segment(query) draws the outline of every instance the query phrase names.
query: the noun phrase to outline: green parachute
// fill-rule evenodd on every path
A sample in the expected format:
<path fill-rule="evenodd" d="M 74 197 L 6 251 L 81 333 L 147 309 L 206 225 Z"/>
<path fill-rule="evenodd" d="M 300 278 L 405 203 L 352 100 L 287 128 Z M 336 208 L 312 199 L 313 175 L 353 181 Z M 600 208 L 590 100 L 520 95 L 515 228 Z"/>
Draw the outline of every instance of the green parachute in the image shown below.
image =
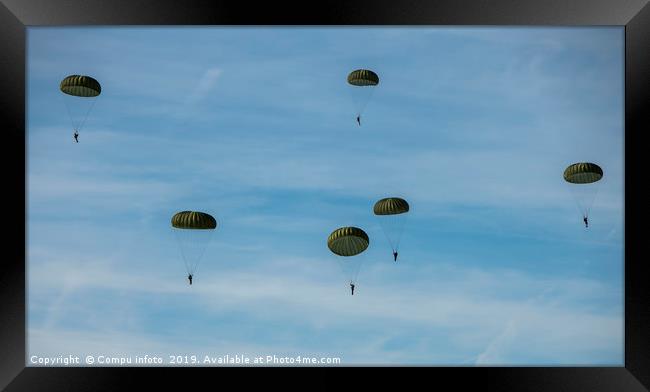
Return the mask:
<path fill-rule="evenodd" d="M 387 197 L 376 202 L 373 208 L 373 212 L 378 218 L 381 227 L 393 251 L 394 261 L 396 261 L 402 236 L 410 207 L 407 201 L 402 198 L 396 197 Z"/>
<path fill-rule="evenodd" d="M 75 135 L 82 129 L 87 119 L 95 104 L 97 98 L 101 93 L 101 85 L 97 80 L 89 76 L 79 75 L 71 75 L 64 78 L 60 83 L 60 90 L 64 94 L 64 100 Z"/>
<path fill-rule="evenodd" d="M 89 76 L 77 75 L 70 75 L 62 80 L 60 84 L 60 90 L 66 94 L 79 97 L 97 97 L 101 92 L 101 86 L 97 80 Z"/>
<path fill-rule="evenodd" d="M 215 229 L 217 225 L 216 219 L 207 213 L 190 211 L 181 211 L 173 216 L 171 221 L 172 227 L 179 229 L 185 229 L 206 230 Z"/>
<path fill-rule="evenodd" d="M 366 250 L 369 244 L 369 238 L 365 232 L 361 229 L 356 227 L 344 227 L 337 229 L 330 234 L 327 241 L 328 248 L 334 253 L 340 256 L 354 256 Z"/>
<path fill-rule="evenodd" d="M 586 226 L 587 224 L 590 211 L 599 189 L 599 182 L 603 176 L 603 171 L 601 167 L 596 164 L 587 162 L 581 162 L 569 165 L 565 170 L 563 176 L 565 181 L 569 186 L 578 207 L 583 216 Z"/>
<path fill-rule="evenodd" d="M 603 176 L 603 170 L 597 165 L 593 163 L 576 163 L 569 166 L 564 170 L 564 180 L 573 184 L 590 184 L 599 181 Z"/>
<path fill-rule="evenodd" d="M 374 86 L 378 85 L 379 81 L 378 75 L 374 72 L 370 70 L 360 69 L 351 72 L 347 77 L 348 83 L 354 86 Z"/>
<path fill-rule="evenodd" d="M 212 238 L 213 233 L 217 226 L 217 222 L 215 218 L 209 214 L 203 212 L 189 211 L 182 211 L 175 214 L 171 219 L 171 224 L 181 251 L 188 275 L 193 276 L 199 265 L 205 251 Z"/>
<path fill-rule="evenodd" d="M 353 256 L 358 256 L 368 248 L 369 244 L 369 237 L 362 229 L 355 227 L 342 227 L 333 231 L 329 236 L 327 240 L 327 245 L 331 252 L 342 257 L 337 259 L 344 273 L 349 280 L 351 285 L 355 283 L 362 263 L 362 258 Z"/>
<path fill-rule="evenodd" d="M 379 83 L 379 77 L 375 72 L 365 69 L 357 69 L 348 74 L 347 81 L 349 86 L 351 86 L 351 93 L 355 106 L 357 121 L 361 126 L 360 119 L 361 115 L 372 96 L 376 87 Z"/>

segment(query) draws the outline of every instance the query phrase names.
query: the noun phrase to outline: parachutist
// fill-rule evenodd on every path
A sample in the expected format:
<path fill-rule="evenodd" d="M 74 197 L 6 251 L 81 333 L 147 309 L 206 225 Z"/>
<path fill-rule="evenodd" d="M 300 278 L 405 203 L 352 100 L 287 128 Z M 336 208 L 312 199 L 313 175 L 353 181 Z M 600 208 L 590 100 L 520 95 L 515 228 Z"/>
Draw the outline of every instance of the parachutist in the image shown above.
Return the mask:
<path fill-rule="evenodd" d="M 67 99 L 64 101 L 67 108 L 73 129 L 75 131 L 74 138 L 78 144 L 78 132 L 83 126 L 95 103 L 97 98 L 101 93 L 101 84 L 95 79 L 86 75 L 69 75 L 61 81 L 59 88 L 62 93 L 68 96 L 73 96 L 72 101 Z M 90 106 L 85 109 L 86 114 L 83 118 L 71 115 L 73 111 L 70 106 L 73 101 L 79 103 L 78 98 L 84 98 L 81 100 L 89 100 Z"/>
<path fill-rule="evenodd" d="M 354 87 L 354 99 L 356 102 L 357 123 L 360 127 L 360 117 L 366 104 L 369 100 L 374 90 L 379 83 L 379 76 L 373 71 L 366 69 L 358 69 L 348 73 L 347 80 L 348 84 Z"/>
<path fill-rule="evenodd" d="M 389 242 L 395 262 L 397 261 L 398 255 L 398 250 L 400 247 L 400 239 L 404 228 L 406 215 L 403 215 L 409 212 L 410 207 L 407 201 L 398 197 L 390 197 L 388 198 L 384 198 L 376 202 L 373 208 L 373 213 L 379 217 L 381 226 Z"/>
<path fill-rule="evenodd" d="M 585 187 L 588 184 L 597 184 L 603 177 L 603 169 L 595 163 L 585 162 L 579 162 L 568 166 L 564 172 L 564 179 L 568 184 L 573 184 L 579 188 Z M 580 192 L 574 195 L 579 208 L 582 213 L 585 226 L 585 228 L 588 228 L 588 213 L 593 202 L 593 198 L 597 192 L 598 185 L 589 185 L 585 190 L 591 189 L 590 195 Z M 573 185 L 572 186 L 572 191 L 575 189 Z"/>
<path fill-rule="evenodd" d="M 193 282 L 193 275 L 197 270 L 200 261 L 205 249 L 209 243 L 213 232 L 217 227 L 217 220 L 212 216 L 204 212 L 186 210 L 178 212 L 172 216 L 171 221 L 172 230 L 179 243 L 182 257 L 185 264 L 185 271 L 188 273 L 187 278 L 191 286 Z"/>
<path fill-rule="evenodd" d="M 359 255 L 367 249 L 369 244 L 369 237 L 361 228 L 351 227 L 341 227 L 335 230 L 328 236 L 327 243 L 329 250 L 337 256 L 350 257 Z M 354 280 L 360 268 L 361 259 L 357 258 L 352 258 L 345 261 L 340 260 L 340 266 L 346 274 L 346 279 L 349 283 L 352 291 L 352 295 L 354 295 Z M 354 270 L 349 269 L 351 266 Z"/>

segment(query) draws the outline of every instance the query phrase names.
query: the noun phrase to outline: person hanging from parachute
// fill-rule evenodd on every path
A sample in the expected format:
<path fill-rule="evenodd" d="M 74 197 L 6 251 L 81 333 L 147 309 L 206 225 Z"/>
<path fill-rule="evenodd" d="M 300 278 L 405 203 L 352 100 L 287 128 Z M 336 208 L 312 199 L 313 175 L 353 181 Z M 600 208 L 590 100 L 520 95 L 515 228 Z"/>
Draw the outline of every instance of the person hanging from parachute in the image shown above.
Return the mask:
<path fill-rule="evenodd" d="M 65 98 L 64 102 L 68 111 L 74 133 L 74 141 L 78 143 L 79 132 L 85 123 L 87 118 L 95 104 L 97 98 L 101 93 L 101 85 L 97 80 L 89 76 L 81 75 L 69 75 L 60 82 L 60 91 L 65 94 Z"/>
<path fill-rule="evenodd" d="M 359 126 L 361 125 L 360 121 L 361 115 L 379 82 L 379 77 L 375 72 L 365 69 L 357 69 L 348 74 L 347 81 L 352 88 L 353 99 L 355 102 L 357 115 L 356 120 Z"/>
<path fill-rule="evenodd" d="M 369 237 L 362 229 L 355 227 L 342 227 L 333 231 L 329 236 L 327 240 L 327 245 L 331 252 L 338 256 L 343 256 L 343 259 L 339 260 L 342 269 L 347 276 L 350 283 L 351 295 L 354 295 L 356 280 L 361 264 L 362 259 L 358 257 L 352 259 L 352 256 L 357 256 L 366 250 L 369 245 Z"/>
<path fill-rule="evenodd" d="M 587 162 L 580 162 L 569 165 L 565 170 L 563 175 L 564 179 L 569 186 L 573 194 L 579 209 L 582 214 L 585 228 L 588 228 L 590 210 L 599 189 L 599 182 L 603 176 L 603 171 L 601 167 L 596 164 Z"/>
<path fill-rule="evenodd" d="M 189 284 L 192 285 L 194 276 L 201 260 L 217 226 L 217 220 L 212 216 L 204 212 L 190 211 L 181 211 L 172 216 L 171 225 L 180 247 L 182 257 L 185 263 Z"/>
<path fill-rule="evenodd" d="M 396 263 L 398 256 L 398 251 L 407 216 L 406 214 L 410 209 L 408 202 L 402 198 L 396 197 L 387 197 L 376 202 L 373 208 L 373 212 L 378 218 L 383 231 L 392 249 L 394 260 Z"/>

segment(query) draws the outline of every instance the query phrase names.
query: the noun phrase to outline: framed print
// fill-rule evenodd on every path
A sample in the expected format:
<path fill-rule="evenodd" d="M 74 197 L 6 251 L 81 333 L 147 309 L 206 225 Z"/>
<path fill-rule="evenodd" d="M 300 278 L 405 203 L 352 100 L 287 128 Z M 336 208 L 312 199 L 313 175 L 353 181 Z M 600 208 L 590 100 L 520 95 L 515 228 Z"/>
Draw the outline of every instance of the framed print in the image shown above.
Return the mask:
<path fill-rule="evenodd" d="M 166 378 L 183 369 L 179 384 L 201 372 L 206 381 L 237 368 L 328 367 L 415 367 L 442 382 L 500 390 L 645 391 L 650 386 L 649 307 L 643 246 L 645 207 L 644 142 L 650 81 L 650 8 L 647 1 L 378 1 L 328 2 L 296 6 L 289 3 L 72 1 L 3 0 L 0 13 L 5 150 L 5 270 L 0 279 L 2 301 L 0 386 L 9 390 L 113 390 L 135 388 L 135 381 Z"/>

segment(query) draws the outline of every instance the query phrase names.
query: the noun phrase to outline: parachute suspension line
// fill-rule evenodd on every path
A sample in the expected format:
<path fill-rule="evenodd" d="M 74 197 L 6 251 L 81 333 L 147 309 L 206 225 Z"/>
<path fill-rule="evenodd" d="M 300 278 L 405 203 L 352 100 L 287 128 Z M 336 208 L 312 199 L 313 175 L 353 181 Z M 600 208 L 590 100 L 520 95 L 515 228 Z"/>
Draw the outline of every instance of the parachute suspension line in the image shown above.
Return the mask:
<path fill-rule="evenodd" d="M 393 243 L 393 241 L 390 236 L 387 226 L 392 224 L 394 222 L 386 222 L 386 220 L 391 219 L 391 215 L 385 215 L 387 216 L 382 216 L 378 217 L 382 231 L 384 234 L 390 246 L 394 253 L 396 251 L 395 246 Z"/>
<path fill-rule="evenodd" d="M 393 252 L 398 252 L 402 236 L 406 225 L 406 221 L 408 218 L 408 214 L 396 214 L 394 215 L 387 215 L 377 216 L 378 221 L 379 219 L 380 226 L 387 240 L 390 245 Z M 390 227 L 394 227 L 395 231 L 388 230 Z"/>
<path fill-rule="evenodd" d="M 600 188 L 600 184 L 601 183 L 597 182 L 593 184 L 595 188 L 593 193 L 594 193 L 591 199 L 588 203 L 588 204 L 585 208 L 585 213 L 588 218 L 590 211 L 592 208 L 596 198 L 597 198 Z"/>
<path fill-rule="evenodd" d="M 197 236 L 193 230 L 183 229 L 176 229 L 175 231 L 181 250 L 181 254 L 188 274 L 195 274 L 197 271 L 202 258 L 212 237 L 212 229 L 207 233 L 202 233 Z"/>
<path fill-rule="evenodd" d="M 207 248 L 211 242 L 214 230 L 209 230 L 209 232 L 207 236 L 208 238 L 206 242 L 205 241 L 205 246 L 201 247 L 201 251 L 196 262 L 196 264 L 194 267 L 194 273 L 199 270 L 198 269 L 200 264 L 207 249 Z"/>
<path fill-rule="evenodd" d="M 74 122 L 73 117 L 71 113 L 69 105 L 67 100 L 66 97 L 62 97 L 63 101 L 67 111 L 69 120 L 70 120 L 72 128 L 76 131 L 77 129 Z"/>
<path fill-rule="evenodd" d="M 346 276 L 347 279 L 349 279 L 350 283 L 356 283 L 361 268 L 363 263 L 364 259 L 360 254 L 359 255 L 347 257 L 343 256 L 337 256 L 337 260 L 340 268 Z"/>
<path fill-rule="evenodd" d="M 374 93 L 374 88 L 375 90 L 376 86 L 366 86 L 358 88 L 367 89 L 371 90 L 367 93 L 367 96 L 364 96 L 362 101 L 359 107 L 359 111 L 358 115 L 361 116 L 361 115 L 365 110 L 365 108 L 369 102 L 371 100 Z"/>
<path fill-rule="evenodd" d="M 379 220 L 380 226 L 386 238 L 386 239 L 391 247 L 392 250 L 395 251 L 395 249 L 389 236 L 386 229 L 385 230 L 384 224 L 381 219 L 383 218 L 379 217 L 377 219 Z"/>
<path fill-rule="evenodd" d="M 409 214 L 401 214 L 399 215 L 404 215 L 406 216 L 399 218 L 401 219 L 399 223 L 401 223 L 398 227 L 398 234 L 396 239 L 396 243 L 395 247 L 394 252 L 398 252 L 401 241 L 401 238 L 404 231 L 406 225 L 406 221 L 408 218 Z"/>
<path fill-rule="evenodd" d="M 570 191 L 575 203 L 576 207 L 580 213 L 584 217 L 588 217 L 600 189 L 600 183 L 596 182 L 597 183 L 581 184 L 569 184 Z"/>
<path fill-rule="evenodd" d="M 196 271 L 196 265 L 199 259 L 199 253 L 195 253 L 197 249 L 200 249 L 201 245 L 195 233 L 191 230 L 187 230 L 186 235 L 187 239 L 186 242 L 188 247 L 190 251 L 190 256 L 187 261 L 189 268 L 189 273 L 194 274 Z"/>
<path fill-rule="evenodd" d="M 83 119 L 81 123 L 80 122 L 79 130 L 81 130 L 81 129 L 85 123 L 87 118 L 89 114 L 92 110 L 96 102 L 96 100 L 100 97 L 98 96 L 92 98 L 92 102 Z"/>
<path fill-rule="evenodd" d="M 349 92 L 350 98 L 354 105 L 354 109 L 357 116 L 361 117 L 367 106 L 372 99 L 376 86 L 350 86 Z"/>
<path fill-rule="evenodd" d="M 183 246 L 179 246 L 184 263 L 185 264 L 188 275 L 191 274 L 191 270 L 187 260 L 188 258 L 185 253 L 185 250 Z M 175 229 L 173 230 L 177 239 L 177 242 L 180 243 L 182 242 L 180 231 L 181 229 Z"/>
<path fill-rule="evenodd" d="M 356 284 L 363 260 L 363 259 L 360 258 L 356 260 L 351 260 L 349 261 L 351 270 L 351 283 Z"/>
<path fill-rule="evenodd" d="M 91 98 L 92 101 L 87 110 L 84 116 L 80 122 L 75 123 L 68 101 L 67 97 L 63 97 L 64 104 L 66 108 L 73 130 L 79 132 L 84 125 L 90 113 L 94 107 L 97 100 L 99 96 Z"/>
<path fill-rule="evenodd" d="M 586 217 L 586 209 L 584 209 L 582 204 L 580 201 L 580 195 L 577 189 L 570 185 L 569 184 L 571 194 L 574 200 L 574 201 L 576 208 L 583 217 L 583 218 Z"/>

